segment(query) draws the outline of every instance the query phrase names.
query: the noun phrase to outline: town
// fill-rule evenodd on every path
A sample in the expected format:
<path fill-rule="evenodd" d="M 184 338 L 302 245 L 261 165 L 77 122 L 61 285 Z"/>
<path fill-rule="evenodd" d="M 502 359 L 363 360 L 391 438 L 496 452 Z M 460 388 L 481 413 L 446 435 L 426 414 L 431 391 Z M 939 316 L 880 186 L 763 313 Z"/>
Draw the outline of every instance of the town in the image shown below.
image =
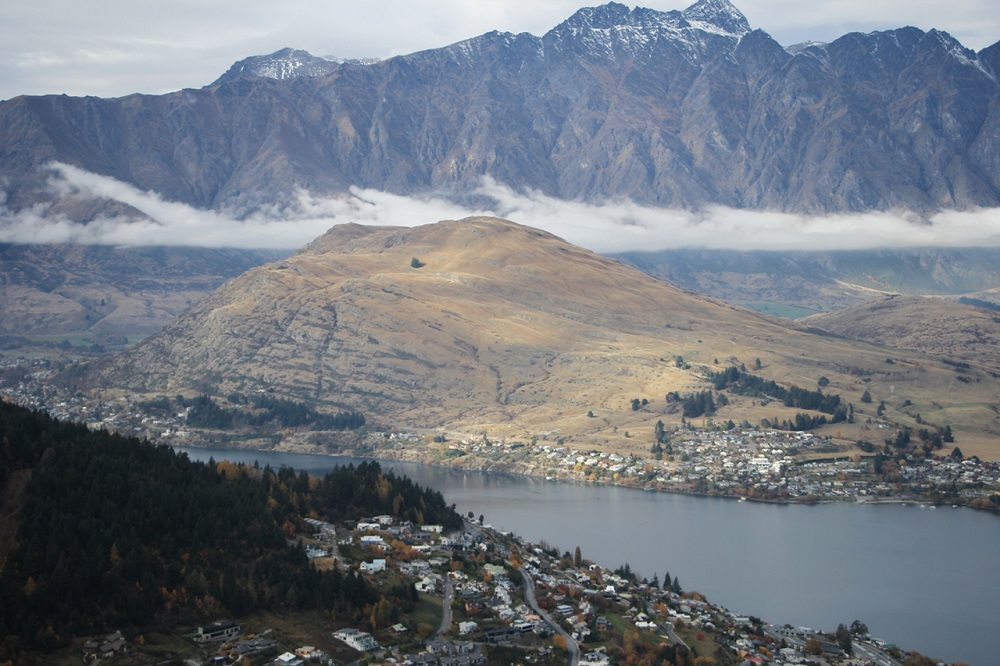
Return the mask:
<path fill-rule="evenodd" d="M 186 662 L 219 666 L 242 663 L 281 666 L 354 663 L 405 666 L 467 666 L 517 663 L 604 666 L 668 661 L 699 666 L 730 664 L 895 665 L 908 655 L 869 636 L 866 626 L 858 620 L 827 634 L 805 627 L 773 626 L 755 617 L 736 615 L 693 592 L 684 592 L 678 579 L 641 578 L 625 565 L 613 571 L 584 558 L 578 548 L 574 554 L 530 543 L 512 534 L 501 533 L 469 516 L 462 531 L 445 533 L 440 526 L 415 524 L 385 515 L 335 525 L 318 519 L 302 518 L 303 531 L 297 537 L 315 566 L 357 570 L 382 590 L 404 583 L 415 591 L 419 606 L 430 607 L 432 618 L 422 610 L 395 616 L 386 609 L 376 608 L 362 626 L 343 626 L 307 637 L 308 643 L 272 627 L 223 618 L 184 632 Z M 82 648 L 85 663 L 108 663 L 143 646 L 117 632 L 87 641 Z"/>
<path fill-rule="evenodd" d="M 992 499 L 1000 489 L 1000 466 L 997 462 L 962 457 L 959 451 L 939 458 L 911 455 L 845 453 L 825 438 L 811 433 L 740 428 L 731 431 L 679 430 L 672 434 L 670 457 L 644 457 L 604 451 L 577 449 L 567 445 L 479 440 L 467 440 L 449 444 L 445 456 L 454 459 L 469 456 L 469 467 L 483 466 L 483 460 L 505 462 L 518 469 L 532 468 L 535 474 L 553 479 L 606 483 L 652 490 L 737 497 L 741 499 L 786 502 L 852 501 L 857 502 L 906 501 L 969 505 L 977 508 L 997 509 Z M 381 455 L 393 457 L 393 446 L 377 448 Z M 388 440 L 407 439 L 406 435 L 389 434 Z"/>
<path fill-rule="evenodd" d="M 930 506 L 953 505 L 1000 511 L 1000 463 L 962 455 L 958 447 L 929 456 L 918 449 L 901 451 L 891 446 L 846 447 L 826 435 L 779 430 L 743 423 L 724 430 L 717 425 L 697 428 L 689 421 L 668 431 L 657 425 L 666 444 L 634 442 L 630 452 L 578 448 L 555 433 L 542 433 L 528 441 L 489 438 L 485 435 L 452 440 L 439 433 L 367 432 L 361 441 L 341 439 L 317 443 L 314 433 L 289 431 L 254 437 L 227 437 L 189 427 L 183 410 L 164 396 L 158 401 L 176 410 L 151 412 L 152 401 L 142 396 L 96 397 L 59 390 L 46 381 L 52 369 L 50 361 L 1 358 L 0 395 L 23 406 L 44 410 L 56 417 L 157 442 L 190 446 L 230 446 L 266 449 L 283 442 L 287 450 L 404 460 L 471 469 L 505 471 L 551 479 L 611 484 L 650 490 L 732 497 L 747 500 L 779 502 L 916 502 Z"/>

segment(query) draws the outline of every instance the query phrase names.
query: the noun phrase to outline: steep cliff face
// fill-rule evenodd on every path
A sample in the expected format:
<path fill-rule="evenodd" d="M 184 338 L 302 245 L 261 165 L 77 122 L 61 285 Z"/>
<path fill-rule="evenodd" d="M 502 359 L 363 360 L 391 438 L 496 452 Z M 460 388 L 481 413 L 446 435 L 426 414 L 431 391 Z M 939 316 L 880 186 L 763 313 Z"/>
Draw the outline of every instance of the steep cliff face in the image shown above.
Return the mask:
<path fill-rule="evenodd" d="M 831 43 L 784 47 L 756 29 L 727 0 L 703 0 L 683 11 L 663 12 L 614 4 L 582 9 L 541 37 L 493 32 L 445 47 L 372 63 L 338 63 L 290 50 L 241 61 L 211 86 L 164 95 L 116 98 L 21 97 L 0 104 L 0 176 L 6 184 L 7 206 L 16 209 L 52 199 L 45 165 L 54 160 L 76 165 L 195 206 L 247 212 L 287 198 L 299 187 L 321 194 L 344 192 L 353 185 L 407 194 L 435 191 L 461 197 L 486 176 L 517 189 L 531 189 L 565 199 L 595 201 L 623 198 L 658 206 L 697 208 L 708 204 L 805 212 L 907 209 L 919 212 L 1000 205 L 1000 44 L 974 54 L 945 33 L 911 28 L 845 36 Z M 84 206 L 66 212 L 83 220 L 96 212 Z"/>

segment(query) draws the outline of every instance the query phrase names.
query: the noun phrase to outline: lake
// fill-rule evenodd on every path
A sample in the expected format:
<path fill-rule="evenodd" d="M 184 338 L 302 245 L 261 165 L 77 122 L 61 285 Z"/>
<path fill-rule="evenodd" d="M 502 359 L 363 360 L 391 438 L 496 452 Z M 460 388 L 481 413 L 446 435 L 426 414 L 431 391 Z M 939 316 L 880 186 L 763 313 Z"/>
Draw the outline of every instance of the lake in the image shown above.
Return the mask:
<path fill-rule="evenodd" d="M 901 505 L 824 504 L 813 506 L 767 504 L 651 492 L 606 486 L 553 482 L 512 476 L 459 471 L 412 463 L 380 461 L 382 465 L 439 491 L 464 514 L 484 515 L 486 524 L 571 552 L 579 545 L 584 558 L 612 568 L 626 563 L 641 576 L 676 576 L 685 590 L 698 590 L 712 602 L 742 614 L 752 614 L 774 624 L 789 624 L 831 631 L 858 618 L 868 626 L 874 636 L 933 657 L 979 665 L 998 663 L 996 640 L 1000 623 L 1000 517 L 972 510 Z M 264 452 L 181 448 L 195 460 L 222 459 L 323 473 L 338 465 L 361 459 Z"/>

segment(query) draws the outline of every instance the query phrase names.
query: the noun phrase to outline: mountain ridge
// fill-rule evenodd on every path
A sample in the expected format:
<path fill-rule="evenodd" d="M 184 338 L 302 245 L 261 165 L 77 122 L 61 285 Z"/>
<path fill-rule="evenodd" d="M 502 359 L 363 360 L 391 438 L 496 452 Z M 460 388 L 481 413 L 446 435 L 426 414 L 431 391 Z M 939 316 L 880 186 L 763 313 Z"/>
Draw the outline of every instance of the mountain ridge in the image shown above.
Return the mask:
<path fill-rule="evenodd" d="M 708 206 L 815 213 L 900 209 L 927 215 L 940 210 L 1000 206 L 1000 86 L 997 82 L 1000 43 L 974 54 L 945 33 L 908 28 L 867 34 L 855 33 L 792 53 L 761 30 L 753 30 L 728 2 L 702 1 L 682 11 L 664 12 L 613 4 L 583 9 L 541 37 L 492 32 L 448 46 L 368 64 L 334 64 L 321 75 L 270 78 L 242 73 L 204 87 L 157 96 L 135 95 L 119 98 L 20 97 L 0 104 L 0 176 L 6 183 L 6 208 L 13 213 L 46 203 L 50 212 L 83 222 L 105 215 L 144 216 L 118 201 L 53 196 L 48 163 L 64 162 L 192 206 L 248 215 L 262 207 L 287 204 L 297 189 L 334 197 L 360 186 L 403 195 L 437 194 L 461 200 L 488 178 L 518 191 L 539 192 L 559 199 L 598 202 L 625 199 L 649 206 L 697 209 Z"/>

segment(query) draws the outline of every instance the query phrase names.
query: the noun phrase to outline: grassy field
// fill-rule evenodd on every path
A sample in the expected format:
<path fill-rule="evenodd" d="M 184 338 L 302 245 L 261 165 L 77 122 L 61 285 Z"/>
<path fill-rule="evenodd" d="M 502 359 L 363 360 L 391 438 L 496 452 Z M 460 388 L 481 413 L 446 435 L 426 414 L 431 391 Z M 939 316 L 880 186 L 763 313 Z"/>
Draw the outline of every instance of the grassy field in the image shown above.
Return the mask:
<path fill-rule="evenodd" d="M 419 600 L 416 609 L 410 614 L 409 619 L 410 623 L 415 629 L 427 624 L 436 630 L 440 625 L 442 614 L 442 599 L 436 595 L 426 594 L 419 594 Z"/>

